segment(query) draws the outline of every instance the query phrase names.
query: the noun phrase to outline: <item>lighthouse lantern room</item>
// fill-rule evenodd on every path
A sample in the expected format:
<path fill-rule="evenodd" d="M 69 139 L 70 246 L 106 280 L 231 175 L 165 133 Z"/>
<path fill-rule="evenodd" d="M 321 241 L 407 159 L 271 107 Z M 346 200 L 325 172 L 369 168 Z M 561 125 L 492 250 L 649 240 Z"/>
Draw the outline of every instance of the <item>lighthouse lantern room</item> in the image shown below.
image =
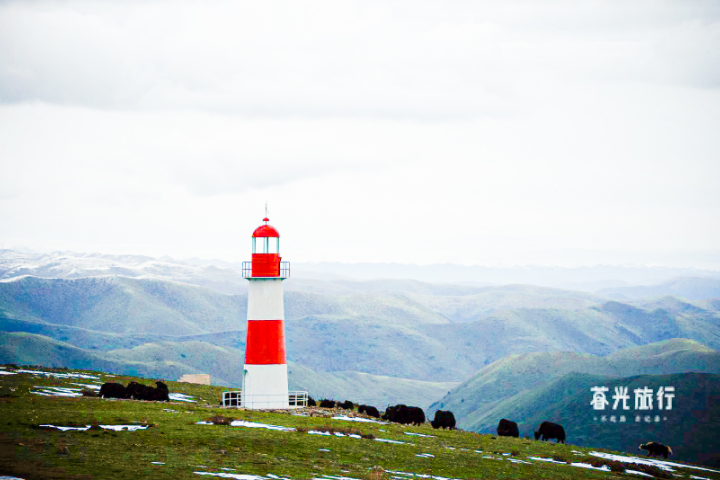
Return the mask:
<path fill-rule="evenodd" d="M 248 295 L 247 334 L 240 406 L 251 409 L 286 408 L 297 405 L 299 400 L 307 398 L 307 392 L 289 392 L 285 347 L 284 310 L 282 280 L 289 276 L 289 263 L 281 261 L 279 246 L 280 236 L 278 230 L 268 224 L 269 218 L 263 218 L 264 223 L 254 231 L 252 238 L 252 262 L 243 262 L 243 276 L 249 280 Z"/>

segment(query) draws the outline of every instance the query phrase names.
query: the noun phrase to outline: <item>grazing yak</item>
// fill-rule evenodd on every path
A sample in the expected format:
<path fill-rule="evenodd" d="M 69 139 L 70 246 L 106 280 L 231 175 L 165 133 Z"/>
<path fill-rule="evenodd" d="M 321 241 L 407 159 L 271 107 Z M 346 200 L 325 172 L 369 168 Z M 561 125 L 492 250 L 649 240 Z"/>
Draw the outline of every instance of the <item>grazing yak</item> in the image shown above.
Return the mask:
<path fill-rule="evenodd" d="M 395 423 L 406 424 L 421 425 L 425 423 L 425 416 L 423 410 L 418 407 L 409 407 L 405 405 L 388 406 L 385 413 L 382 417 L 383 420 L 388 420 Z"/>
<path fill-rule="evenodd" d="M 126 389 L 125 398 L 137 400 L 158 401 L 169 401 L 169 392 L 166 385 L 162 382 L 156 382 L 157 388 L 152 387 L 137 383 L 138 382 L 131 382 Z"/>
<path fill-rule="evenodd" d="M 456 420 L 453 413 L 450 411 L 445 411 L 439 410 L 435 412 L 434 420 L 430 422 L 433 428 L 436 429 L 440 428 L 444 429 L 446 428 L 451 430 L 455 428 L 456 424 Z"/>
<path fill-rule="evenodd" d="M 311 397 L 308 397 L 307 404 L 308 407 L 313 407 L 317 406 L 317 404 L 315 400 Z"/>
<path fill-rule="evenodd" d="M 323 408 L 335 408 L 336 404 L 337 403 L 333 400 L 324 399 L 320 401 L 320 407 Z"/>
<path fill-rule="evenodd" d="M 349 410 L 353 410 L 354 406 L 354 405 L 351 401 L 347 400 L 344 401 L 344 402 L 338 405 L 341 408 Z"/>
<path fill-rule="evenodd" d="M 104 383 L 101 387 L 99 394 L 100 398 L 126 398 L 126 388 L 122 384 L 114 383 Z"/>
<path fill-rule="evenodd" d="M 379 412 L 376 407 L 372 406 L 364 405 L 359 405 L 358 408 L 358 412 L 362 414 L 364 413 L 365 415 L 376 418 L 380 418 L 380 416 Z"/>
<path fill-rule="evenodd" d="M 666 459 L 673 453 L 670 447 L 664 445 L 656 442 L 650 442 L 646 444 L 641 444 L 639 447 L 640 450 L 647 450 L 649 456 L 653 457 L 662 455 Z"/>
<path fill-rule="evenodd" d="M 503 418 L 500 421 L 497 428 L 497 436 L 506 436 L 518 438 L 519 436 L 519 431 L 517 423 Z"/>
<path fill-rule="evenodd" d="M 535 439 L 538 440 L 538 439 L 545 440 L 556 439 L 557 443 L 565 443 L 565 439 L 566 437 L 564 429 L 561 425 L 546 421 L 541 424 L 541 425 L 539 430 L 534 432 Z"/>

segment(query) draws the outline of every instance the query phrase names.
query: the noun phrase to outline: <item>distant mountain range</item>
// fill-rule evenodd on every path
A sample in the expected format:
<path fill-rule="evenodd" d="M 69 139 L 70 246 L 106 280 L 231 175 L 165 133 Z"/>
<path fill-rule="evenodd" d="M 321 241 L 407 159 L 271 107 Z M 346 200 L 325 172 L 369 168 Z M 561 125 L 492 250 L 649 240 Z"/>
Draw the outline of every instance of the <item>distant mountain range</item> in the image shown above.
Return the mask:
<path fill-rule="evenodd" d="M 399 401 L 427 406 L 457 387 L 444 402 L 456 409 L 463 425 L 485 429 L 486 412 L 497 402 L 554 380 L 560 373 L 581 372 L 606 375 L 609 367 L 596 359 L 607 354 L 608 362 L 624 349 L 684 337 L 712 349 L 720 348 L 720 300 L 716 296 L 720 279 L 709 277 L 680 278 L 640 290 L 614 288 L 603 294 L 529 285 L 463 285 L 387 279 L 360 281 L 324 275 L 319 278 L 292 278 L 284 282 L 288 358 L 293 362 L 291 382 L 316 394 L 361 400 L 382 405 Z M 0 331 L 5 332 L 1 361 L 93 368 L 175 379 L 184 373 L 211 373 L 215 382 L 239 387 L 247 308 L 246 282 L 235 265 L 217 266 L 147 257 L 65 253 L 41 255 L 0 250 Z M 570 366 L 576 361 L 589 362 L 579 370 L 558 367 L 558 371 L 516 376 L 516 387 L 490 391 L 484 386 L 477 391 L 472 379 L 509 355 L 556 355 L 551 352 L 564 352 L 559 364 Z M 637 269 L 647 276 L 679 272 L 671 269 Z M 618 374 L 681 372 L 660 369 L 624 372 Z M 467 408 L 462 399 L 473 401 L 479 408 Z M 664 356 L 658 362 L 674 362 L 673 356 Z M 623 294 L 631 300 L 611 300 Z M 712 361 L 704 371 L 715 372 Z M 496 387 L 508 383 L 496 378 Z"/>
<path fill-rule="evenodd" d="M 383 280 L 392 280 L 383 284 L 371 283 L 370 288 L 375 285 L 380 288 L 388 287 L 401 279 L 434 284 L 468 285 L 476 287 L 513 284 L 524 284 L 590 292 L 605 290 L 611 295 L 624 294 L 623 289 L 664 283 L 680 277 L 720 279 L 720 271 L 685 268 L 598 265 L 572 268 L 540 266 L 485 267 L 446 264 L 420 265 L 372 263 L 348 264 L 327 262 L 323 263 L 306 263 L 292 262 L 292 279 L 288 281 L 289 285 L 306 280 L 318 280 L 325 283 L 319 288 L 327 287 L 332 290 L 324 293 L 341 293 L 343 281 L 359 282 Z M 114 275 L 171 280 L 203 286 L 225 293 L 241 293 L 246 291 L 246 283 L 240 274 L 242 262 L 231 262 L 218 259 L 205 260 L 196 258 L 180 260 L 165 256 L 158 258 L 139 255 L 111 255 L 95 253 L 55 252 L 42 254 L 26 251 L 0 250 L 0 280 L 26 275 L 50 278 L 81 278 L 93 276 Z M 663 290 L 652 295 L 673 295 L 691 299 L 678 291 Z M 636 298 L 632 296 L 612 298 Z M 350 285 L 351 291 L 357 287 Z"/>

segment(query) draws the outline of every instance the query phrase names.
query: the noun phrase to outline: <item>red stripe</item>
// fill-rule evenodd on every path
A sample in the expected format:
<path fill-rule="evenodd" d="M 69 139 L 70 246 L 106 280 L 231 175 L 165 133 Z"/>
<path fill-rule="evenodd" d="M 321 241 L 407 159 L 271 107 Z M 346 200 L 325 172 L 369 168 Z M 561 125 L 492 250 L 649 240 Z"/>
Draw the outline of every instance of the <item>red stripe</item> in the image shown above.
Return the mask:
<path fill-rule="evenodd" d="M 248 320 L 247 336 L 245 358 L 245 363 L 254 365 L 277 364 L 286 364 L 285 340 L 284 335 L 284 324 L 283 320 Z"/>

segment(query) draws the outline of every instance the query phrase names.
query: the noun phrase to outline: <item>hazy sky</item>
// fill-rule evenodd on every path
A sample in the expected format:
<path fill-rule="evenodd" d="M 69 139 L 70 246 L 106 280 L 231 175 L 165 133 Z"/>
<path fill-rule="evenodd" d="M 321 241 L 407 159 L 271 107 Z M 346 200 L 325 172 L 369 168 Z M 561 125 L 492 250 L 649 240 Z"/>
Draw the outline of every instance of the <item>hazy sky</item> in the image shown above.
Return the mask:
<path fill-rule="evenodd" d="M 367 1 L 290 2 L 233 1 L 0 1 L 0 245 L 30 248 L 249 260 L 251 232 L 260 224 L 268 200 L 271 222 L 280 230 L 282 257 L 291 261 L 590 265 L 599 264 L 644 264 L 720 268 L 720 1 Z"/>

